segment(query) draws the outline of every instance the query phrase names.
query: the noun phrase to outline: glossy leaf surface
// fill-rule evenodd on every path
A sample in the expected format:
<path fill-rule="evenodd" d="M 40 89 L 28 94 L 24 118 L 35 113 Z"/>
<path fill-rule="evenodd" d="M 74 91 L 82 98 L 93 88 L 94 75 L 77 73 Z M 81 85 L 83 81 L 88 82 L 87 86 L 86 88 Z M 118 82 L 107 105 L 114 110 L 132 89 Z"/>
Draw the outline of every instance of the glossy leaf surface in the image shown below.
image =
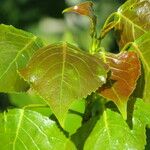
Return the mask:
<path fill-rule="evenodd" d="M 21 91 L 26 90 L 27 86 L 23 80 L 23 79 L 20 78 L 17 72 L 17 70 L 23 68 L 36 50 L 43 46 L 43 45 L 40 39 L 39 39 L 35 36 L 31 34 L 15 28 L 11 26 L 3 25 L 4 24 L 0 25 L 0 55 L 1 59 L 0 60 L 0 92 L 17 92 Z"/>
<path fill-rule="evenodd" d="M 116 54 L 118 55 L 109 53 L 105 55 L 106 62 L 110 68 L 111 72 L 111 74 L 109 78 L 108 76 L 108 81 L 103 86 L 99 88 L 98 92 L 103 96 L 108 99 L 113 101 L 118 107 L 124 118 L 126 119 L 127 111 L 127 102 L 129 97 L 132 93 L 136 86 L 136 83 L 140 75 L 140 62 L 135 52 L 122 52 L 118 54 Z"/>
<path fill-rule="evenodd" d="M 32 88 L 40 94 L 48 103 L 58 119 L 62 125 L 64 124 L 63 120 L 64 120 L 66 114 L 71 104 L 76 100 L 78 100 L 84 97 L 98 89 L 106 81 L 107 67 L 98 57 L 94 56 L 82 51 L 79 49 L 69 44 L 65 43 L 59 43 L 61 44 L 56 44 L 40 49 L 33 57 L 26 68 L 21 71 L 22 76 L 29 82 L 31 83 Z"/>
<path fill-rule="evenodd" d="M 128 1 L 118 9 L 118 13 L 120 20 L 117 26 L 116 25 L 116 30 L 120 33 L 119 42 L 120 47 L 123 47 L 126 43 L 134 41 L 142 35 L 148 31 L 150 31 L 150 1 L 148 0 L 131 0 L 129 1 Z"/>
<path fill-rule="evenodd" d="M 89 136 L 85 144 L 84 149 L 85 150 L 99 150 L 97 149 L 104 150 L 127 150 L 131 149 L 140 150 L 144 149 L 146 144 L 146 139 L 145 130 L 146 124 L 150 124 L 150 117 L 149 119 L 150 111 L 150 105 L 145 104 L 142 100 L 138 100 L 135 105 L 135 109 L 133 115 L 132 122 L 133 126 L 130 130 L 130 128 L 127 123 L 123 119 L 119 113 L 112 111 L 108 109 L 103 112 L 103 114 L 97 122 L 93 130 Z"/>
<path fill-rule="evenodd" d="M 6 113 L 1 113 L 0 116 L 0 144 L 1 150 L 28 150 L 26 149 L 39 150 L 57 150 L 61 147 L 62 150 L 67 150 L 68 145 L 71 149 L 74 149 L 72 144 L 63 134 L 57 126 L 55 122 L 51 120 L 47 117 L 44 117 L 38 113 L 32 111 L 20 109 L 12 109 L 14 110 L 10 110 Z"/>
<path fill-rule="evenodd" d="M 135 51 L 139 56 L 142 62 L 143 68 L 142 76 L 140 81 L 139 82 L 136 93 L 139 94 L 139 93 L 141 94 L 144 101 L 146 102 L 150 102 L 150 33 L 146 33 L 134 42 L 129 49 L 131 51 Z"/>
<path fill-rule="evenodd" d="M 150 1 L 148 0 L 128 0 L 118 9 L 117 13 L 114 14 L 115 17 L 114 21 L 113 21 L 109 23 L 104 27 L 103 34 L 104 34 L 114 27 L 117 32 L 118 41 L 120 48 L 124 47 L 127 43 L 135 41 L 138 38 L 145 33 L 149 31 L 150 31 Z"/>

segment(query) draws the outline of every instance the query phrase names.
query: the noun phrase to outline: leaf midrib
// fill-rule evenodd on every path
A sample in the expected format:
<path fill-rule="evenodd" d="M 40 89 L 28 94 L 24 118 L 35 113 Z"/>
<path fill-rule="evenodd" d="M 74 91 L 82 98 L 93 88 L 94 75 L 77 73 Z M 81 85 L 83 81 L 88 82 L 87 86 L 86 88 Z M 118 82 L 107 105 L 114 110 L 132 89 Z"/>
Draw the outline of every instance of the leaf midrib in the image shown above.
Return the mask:
<path fill-rule="evenodd" d="M 66 54 L 66 44 L 63 44 L 62 55 L 63 53 L 62 57 L 63 56 L 62 66 L 62 70 L 61 73 L 62 71 L 61 76 L 60 90 L 59 100 L 60 102 L 59 106 L 60 110 L 59 108 L 60 114 L 62 114 L 62 106 L 61 108 L 62 102 L 62 96 L 63 94 L 62 91 L 63 93 L 62 88 L 64 79 L 64 75 L 65 71 L 64 72 L 65 68 Z"/>
<path fill-rule="evenodd" d="M 23 108 L 21 111 L 20 109 L 20 113 L 18 125 L 16 131 L 16 135 L 13 142 L 13 150 L 15 150 L 15 147 L 16 143 L 19 133 L 19 132 L 21 125 L 24 113 L 24 112 Z"/>
<path fill-rule="evenodd" d="M 145 34 L 146 32 L 146 30 L 145 30 L 138 25 L 136 24 L 131 20 L 124 15 L 119 12 L 115 13 L 120 16 L 132 24 L 132 26 L 134 26 L 138 28 L 144 32 Z"/>

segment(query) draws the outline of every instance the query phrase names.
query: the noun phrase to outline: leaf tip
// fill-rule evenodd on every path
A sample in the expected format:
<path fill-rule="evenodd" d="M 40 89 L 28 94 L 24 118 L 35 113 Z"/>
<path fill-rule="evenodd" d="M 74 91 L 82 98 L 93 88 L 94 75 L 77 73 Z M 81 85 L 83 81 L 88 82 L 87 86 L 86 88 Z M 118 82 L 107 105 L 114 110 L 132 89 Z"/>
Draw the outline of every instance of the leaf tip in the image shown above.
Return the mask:
<path fill-rule="evenodd" d="M 72 7 L 66 8 L 68 9 L 63 10 L 62 14 L 63 12 L 63 14 L 67 12 L 71 12 L 78 13 L 78 14 L 87 16 L 91 18 L 93 18 L 94 14 L 93 13 L 93 2 L 89 1 L 85 2 L 79 4 Z"/>
<path fill-rule="evenodd" d="M 127 103 L 125 102 L 123 103 L 122 103 L 118 105 L 117 106 L 124 120 L 127 120 Z"/>

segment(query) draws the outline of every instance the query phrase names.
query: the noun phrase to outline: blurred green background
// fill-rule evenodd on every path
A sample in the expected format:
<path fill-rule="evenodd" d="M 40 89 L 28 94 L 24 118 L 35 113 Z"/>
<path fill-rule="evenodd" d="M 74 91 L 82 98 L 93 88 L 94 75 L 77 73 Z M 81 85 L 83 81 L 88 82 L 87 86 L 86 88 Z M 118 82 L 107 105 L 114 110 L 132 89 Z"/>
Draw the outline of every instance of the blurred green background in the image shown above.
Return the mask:
<path fill-rule="evenodd" d="M 89 22 L 88 18 L 74 14 L 62 14 L 63 10 L 68 7 L 84 1 L 85 0 L 0 0 L 0 23 L 11 25 L 18 28 L 31 32 L 36 35 L 42 38 L 46 45 L 47 44 L 62 41 L 66 41 L 78 46 L 84 50 L 88 50 L 89 45 L 90 41 L 89 30 Z M 98 30 L 99 32 L 103 24 L 106 19 L 112 12 L 116 11 L 119 6 L 125 1 L 121 0 L 93 0 L 94 4 L 94 9 L 96 14 L 98 18 Z M 0 110 L 4 109 L 8 106 L 17 105 L 14 99 L 22 99 L 21 97 L 12 95 L 0 94 Z M 105 47 L 105 49 L 113 51 L 117 51 L 117 47 L 114 36 L 111 32 L 104 40 L 101 45 Z M 25 104 L 29 102 L 40 102 L 34 97 L 30 98 L 27 96 L 23 95 L 24 103 Z M 26 101 L 26 98 L 30 100 Z"/>
<path fill-rule="evenodd" d="M 77 44 L 82 48 L 84 49 L 88 49 L 90 37 L 89 36 L 89 22 L 88 18 L 74 14 L 67 14 L 63 15 L 62 12 L 64 9 L 68 7 L 84 1 L 85 0 L 0 0 L 0 23 L 9 24 L 10 24 L 18 28 L 20 28 L 33 33 L 37 35 L 38 36 L 43 38 L 47 44 L 50 43 L 61 41 L 67 41 L 72 43 Z M 95 12 L 98 18 L 99 29 L 101 28 L 105 20 L 109 15 L 111 13 L 115 11 L 124 1 L 122 0 L 93 0 L 95 7 L 94 5 Z M 110 49 L 110 45 L 114 50 L 115 43 L 110 36 L 103 42 L 106 49 Z"/>

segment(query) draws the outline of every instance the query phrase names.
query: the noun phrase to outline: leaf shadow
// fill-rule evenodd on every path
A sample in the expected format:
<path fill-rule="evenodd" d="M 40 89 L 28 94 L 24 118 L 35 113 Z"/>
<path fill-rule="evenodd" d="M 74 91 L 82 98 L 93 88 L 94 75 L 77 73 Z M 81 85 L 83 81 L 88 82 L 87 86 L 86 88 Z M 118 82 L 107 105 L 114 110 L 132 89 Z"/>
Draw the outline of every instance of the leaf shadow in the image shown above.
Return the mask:
<path fill-rule="evenodd" d="M 141 75 L 138 80 L 137 83 L 137 85 L 132 95 L 133 96 L 137 98 L 143 98 L 144 89 L 145 83 L 145 76 L 144 69 L 142 63 L 141 64 Z"/>
<path fill-rule="evenodd" d="M 7 109 L 8 107 L 13 106 L 10 101 L 9 98 L 8 94 L 2 93 L 0 93 L 0 112 L 7 111 Z"/>
<path fill-rule="evenodd" d="M 150 128 L 146 128 L 146 133 L 147 137 L 146 142 L 147 143 L 145 147 L 145 150 L 150 150 Z"/>
<path fill-rule="evenodd" d="M 144 69 L 142 63 L 141 64 L 141 75 L 137 82 L 136 88 L 135 89 L 130 97 L 128 101 L 127 110 L 127 119 L 126 121 L 128 125 L 130 128 L 131 129 L 133 128 L 133 124 L 132 121 L 134 109 L 134 105 L 136 101 L 136 98 L 143 98 L 143 94 L 145 83 L 145 76 Z"/>
<path fill-rule="evenodd" d="M 63 133 L 67 138 L 69 137 L 69 133 L 63 129 L 63 128 L 60 124 L 58 120 L 54 114 L 52 114 L 49 118 L 54 121 L 55 121 L 55 122 L 57 126 Z"/>
<path fill-rule="evenodd" d="M 100 118 L 103 113 L 103 104 L 104 106 L 103 102 L 103 98 L 96 94 L 97 93 L 92 93 L 91 95 L 86 98 L 87 105 L 85 111 L 83 118 L 82 125 L 76 132 L 76 133 L 71 136 L 71 140 L 73 141 L 75 145 L 78 150 L 83 150 L 84 144 L 88 137 L 92 131 L 95 125 Z"/>
<path fill-rule="evenodd" d="M 134 111 L 134 107 L 136 100 L 136 98 L 132 98 L 134 97 L 130 98 L 129 99 L 127 105 L 127 118 L 126 122 L 131 130 L 133 129 L 133 124 L 132 120 Z"/>

